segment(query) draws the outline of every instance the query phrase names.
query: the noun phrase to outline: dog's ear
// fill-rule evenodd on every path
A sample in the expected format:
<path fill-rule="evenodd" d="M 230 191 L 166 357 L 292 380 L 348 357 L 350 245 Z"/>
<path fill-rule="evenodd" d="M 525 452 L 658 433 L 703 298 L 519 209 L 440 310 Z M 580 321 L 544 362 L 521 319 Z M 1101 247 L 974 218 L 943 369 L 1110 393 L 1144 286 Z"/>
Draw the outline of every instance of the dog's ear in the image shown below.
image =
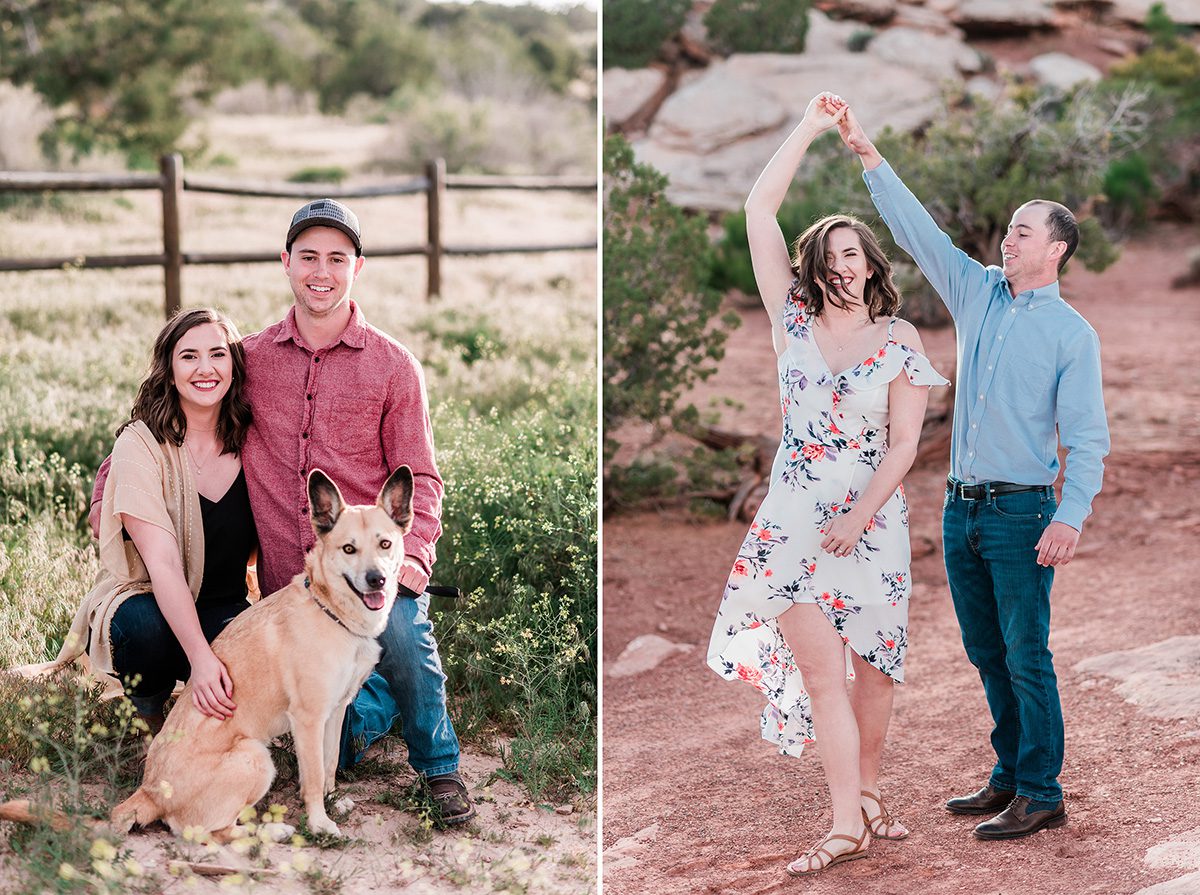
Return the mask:
<path fill-rule="evenodd" d="M 324 472 L 315 468 L 308 477 L 308 491 L 311 521 L 318 534 L 328 533 L 335 525 L 344 507 L 344 501 L 338 488 Z"/>
<path fill-rule="evenodd" d="M 413 496 L 414 482 L 412 472 L 408 466 L 402 465 L 393 472 L 384 485 L 378 497 L 378 504 L 401 529 L 403 534 L 407 534 L 411 528 L 413 519 Z"/>

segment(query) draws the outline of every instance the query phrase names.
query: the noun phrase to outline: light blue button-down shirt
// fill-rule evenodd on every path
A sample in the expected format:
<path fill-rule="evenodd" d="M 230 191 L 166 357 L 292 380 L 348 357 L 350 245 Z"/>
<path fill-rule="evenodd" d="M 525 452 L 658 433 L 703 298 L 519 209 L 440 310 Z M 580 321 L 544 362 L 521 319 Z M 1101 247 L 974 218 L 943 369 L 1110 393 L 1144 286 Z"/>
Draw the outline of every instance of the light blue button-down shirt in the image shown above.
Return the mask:
<path fill-rule="evenodd" d="M 910 254 L 948 308 L 955 322 L 957 339 L 957 374 L 952 440 L 951 475 L 965 483 L 997 481 L 1031 485 L 1052 485 L 1059 471 L 1058 443 L 1067 451 L 1061 501 L 1054 518 L 1080 531 L 1102 484 L 1103 460 L 1111 446 L 1103 401 L 1098 334 L 1060 295 L 1058 282 L 1013 296 L 1000 267 L 981 265 L 955 246 L 885 161 L 864 175 L 873 201 L 898 245 Z"/>

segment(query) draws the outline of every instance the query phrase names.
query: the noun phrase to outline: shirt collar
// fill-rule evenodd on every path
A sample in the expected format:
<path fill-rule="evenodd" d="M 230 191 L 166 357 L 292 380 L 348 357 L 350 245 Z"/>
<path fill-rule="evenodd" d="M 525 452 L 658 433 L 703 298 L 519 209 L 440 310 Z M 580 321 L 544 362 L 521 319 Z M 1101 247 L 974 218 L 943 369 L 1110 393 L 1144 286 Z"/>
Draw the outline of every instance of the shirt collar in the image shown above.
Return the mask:
<path fill-rule="evenodd" d="M 1061 299 L 1059 281 L 1055 280 L 1048 285 L 1019 293 L 1013 298 L 1014 303 L 1028 306 L 1030 310 L 1039 308 Z M 1011 294 L 1007 280 L 1003 279 L 1004 287 Z"/>
<path fill-rule="evenodd" d="M 351 316 L 346 326 L 338 337 L 325 348 L 328 349 L 340 343 L 356 349 L 365 348 L 366 323 L 361 311 L 355 302 L 350 300 Z M 294 304 L 281 322 L 279 331 L 274 340 L 275 344 L 291 340 L 298 345 L 306 347 L 296 325 L 296 309 Z"/>

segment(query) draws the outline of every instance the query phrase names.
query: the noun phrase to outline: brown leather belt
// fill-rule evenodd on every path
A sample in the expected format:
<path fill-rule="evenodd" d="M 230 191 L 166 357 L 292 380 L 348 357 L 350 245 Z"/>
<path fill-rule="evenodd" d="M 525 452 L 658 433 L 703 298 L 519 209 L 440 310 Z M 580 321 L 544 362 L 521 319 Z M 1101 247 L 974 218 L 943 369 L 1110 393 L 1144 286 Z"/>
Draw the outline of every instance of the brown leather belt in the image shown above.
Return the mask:
<path fill-rule="evenodd" d="M 1053 486 L 1049 485 L 1034 486 L 1002 482 L 962 483 L 948 478 L 947 483 L 947 491 L 964 500 L 979 500 L 1006 494 L 1029 492 L 1043 492 L 1048 496 L 1053 493 Z"/>

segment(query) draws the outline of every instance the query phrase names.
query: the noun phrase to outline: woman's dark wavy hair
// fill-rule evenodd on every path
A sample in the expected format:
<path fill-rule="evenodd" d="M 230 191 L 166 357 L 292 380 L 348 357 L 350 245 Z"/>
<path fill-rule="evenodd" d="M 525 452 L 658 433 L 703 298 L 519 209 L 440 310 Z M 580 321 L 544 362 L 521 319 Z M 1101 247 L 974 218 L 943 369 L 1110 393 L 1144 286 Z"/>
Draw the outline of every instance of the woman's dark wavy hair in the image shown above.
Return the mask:
<path fill-rule="evenodd" d="M 819 316 L 827 302 L 833 306 L 843 309 L 849 307 L 839 278 L 830 268 L 826 259 L 830 234 L 839 228 L 849 228 L 858 234 L 869 267 L 874 275 L 864 283 L 863 302 L 872 321 L 879 317 L 894 315 L 901 306 L 901 295 L 892 280 L 892 267 L 870 227 L 851 215 L 839 214 L 825 217 L 813 224 L 794 241 L 792 252 L 793 270 L 799 281 L 799 294 L 811 316 Z"/>
<path fill-rule="evenodd" d="M 140 386 L 131 411 L 131 418 L 116 431 L 118 436 L 131 422 L 142 420 L 160 443 L 172 442 L 177 446 L 182 446 L 186 432 L 186 422 L 172 372 L 173 353 L 178 342 L 190 329 L 207 324 L 215 324 L 223 330 L 229 346 L 233 373 L 230 387 L 221 404 L 218 418 L 217 435 L 223 444 L 223 453 L 239 453 L 252 419 L 252 412 L 243 391 L 246 375 L 245 354 L 240 333 L 234 323 L 225 315 L 212 309 L 202 308 L 178 312 L 160 331 L 153 346 L 148 372 Z"/>

